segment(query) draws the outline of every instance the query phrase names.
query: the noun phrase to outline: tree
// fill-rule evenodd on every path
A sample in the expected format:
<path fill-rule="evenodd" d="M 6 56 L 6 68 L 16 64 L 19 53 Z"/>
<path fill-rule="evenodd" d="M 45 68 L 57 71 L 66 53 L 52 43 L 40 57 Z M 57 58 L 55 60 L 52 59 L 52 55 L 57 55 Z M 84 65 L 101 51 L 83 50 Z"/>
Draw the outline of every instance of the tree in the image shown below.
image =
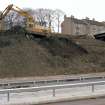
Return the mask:
<path fill-rule="evenodd" d="M 55 26 L 57 27 L 57 31 L 59 34 L 60 30 L 61 23 L 63 19 L 65 14 L 62 10 L 58 9 L 56 9 L 55 11 L 54 9 L 54 13 L 53 16 L 54 14 L 54 18 Z"/>
<path fill-rule="evenodd" d="M 37 26 L 38 23 L 38 25 L 51 28 L 53 30 L 54 30 L 58 29 L 57 33 L 58 32 L 60 32 L 59 30 L 60 30 L 60 26 L 62 19 L 63 15 L 64 17 L 64 12 L 58 9 L 54 10 L 50 9 L 45 9 L 41 8 L 37 9 L 33 10 L 35 9 L 26 8 L 22 10 L 25 11 L 28 13 L 29 13 L 30 16 L 32 16 L 34 21 Z M 12 12 L 9 12 L 7 16 L 6 16 L 4 20 L 5 24 L 5 25 L 7 28 L 8 29 L 9 29 L 14 26 L 18 25 L 19 27 L 19 25 L 23 27 L 26 27 L 27 17 L 22 16 L 18 13 L 14 11 L 10 11 Z"/>
<path fill-rule="evenodd" d="M 0 20 L 0 32 L 2 29 L 2 20 Z M 1 16 L 2 12 L 0 10 L 0 16 Z M 0 17 L 0 18 L 1 18 L 1 17 Z"/>
<path fill-rule="evenodd" d="M 11 11 L 11 13 L 10 11 L 4 19 L 4 26 L 6 30 L 10 29 L 12 27 L 16 26 L 20 26 L 25 27 L 25 21 L 24 17 L 23 17 L 14 11 Z"/>
<path fill-rule="evenodd" d="M 36 9 L 35 12 L 36 21 L 39 22 L 40 25 L 44 26 L 48 27 L 46 26 L 51 26 L 51 16 L 52 10 L 40 8 L 41 9 Z"/>
<path fill-rule="evenodd" d="M 61 21 L 62 23 L 63 18 L 65 13 L 62 11 L 58 9 L 54 10 L 50 9 L 45 9 L 41 8 L 43 9 L 36 9 L 35 12 L 35 16 L 37 19 L 38 22 L 39 20 L 40 25 L 45 25 L 43 26 L 52 27 L 50 28 L 54 29 L 58 28 L 58 32 L 59 32 Z"/>

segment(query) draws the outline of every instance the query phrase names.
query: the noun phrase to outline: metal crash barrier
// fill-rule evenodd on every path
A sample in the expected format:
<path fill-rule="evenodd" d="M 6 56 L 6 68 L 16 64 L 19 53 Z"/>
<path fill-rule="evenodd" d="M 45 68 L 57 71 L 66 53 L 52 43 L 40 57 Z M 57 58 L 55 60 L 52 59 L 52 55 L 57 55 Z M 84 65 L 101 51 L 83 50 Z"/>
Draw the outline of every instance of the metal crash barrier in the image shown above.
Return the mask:
<path fill-rule="evenodd" d="M 45 90 L 52 90 L 52 97 L 55 97 L 57 93 L 56 92 L 57 89 L 63 89 L 77 87 L 83 87 L 90 86 L 91 88 L 91 92 L 95 92 L 95 85 L 105 85 L 105 81 L 101 81 L 99 82 L 95 82 L 81 83 L 70 84 L 58 85 L 44 86 L 35 87 L 21 88 L 8 89 L 4 89 L 0 90 L 0 94 L 7 94 L 7 100 L 9 103 L 10 99 L 10 95 L 11 93 L 15 93 L 30 92 L 35 92 L 43 90 L 47 91 Z"/>

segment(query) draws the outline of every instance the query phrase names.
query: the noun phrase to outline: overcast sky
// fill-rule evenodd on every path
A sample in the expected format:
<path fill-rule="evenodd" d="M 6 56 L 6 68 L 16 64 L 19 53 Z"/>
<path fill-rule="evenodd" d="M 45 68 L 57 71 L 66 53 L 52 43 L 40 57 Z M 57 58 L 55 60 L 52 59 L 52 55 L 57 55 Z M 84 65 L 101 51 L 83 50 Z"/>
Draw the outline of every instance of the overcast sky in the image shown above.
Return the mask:
<path fill-rule="evenodd" d="M 6 6 L 10 4 L 14 4 L 19 7 L 22 8 L 26 8 L 24 7 L 29 8 L 45 8 L 56 9 L 60 9 L 66 13 L 68 17 L 69 16 L 74 15 L 74 17 L 78 18 L 82 18 L 89 17 L 90 19 L 94 18 L 99 21 L 105 21 L 105 0 L 0 0 L 0 10 L 4 10 Z"/>

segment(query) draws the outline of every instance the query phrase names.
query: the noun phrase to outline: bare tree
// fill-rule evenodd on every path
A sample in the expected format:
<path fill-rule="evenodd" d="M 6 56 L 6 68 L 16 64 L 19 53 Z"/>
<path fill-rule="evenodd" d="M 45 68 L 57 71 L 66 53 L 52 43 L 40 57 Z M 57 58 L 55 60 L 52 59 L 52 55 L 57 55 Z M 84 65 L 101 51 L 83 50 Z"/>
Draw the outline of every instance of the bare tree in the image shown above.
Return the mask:
<path fill-rule="evenodd" d="M 50 27 L 53 29 L 56 29 L 57 27 L 59 33 L 60 31 L 60 25 L 63 19 L 65 13 L 62 11 L 58 9 L 54 10 L 50 9 L 45 9 L 41 8 L 43 9 L 36 9 L 34 13 L 35 13 L 35 17 L 37 18 L 37 22 L 38 20 L 41 26 L 42 25 Z"/>
<path fill-rule="evenodd" d="M 40 8 L 41 9 L 36 9 L 34 12 L 36 20 L 40 25 L 47 27 L 47 26 L 51 26 L 51 16 L 52 10 Z"/>
<path fill-rule="evenodd" d="M 2 20 L 0 19 L 0 32 L 2 30 Z M 0 11 L 0 16 L 1 16 L 2 12 Z M 1 18 L 1 17 L 0 17 Z"/>
<path fill-rule="evenodd" d="M 26 25 L 25 21 L 25 17 L 22 16 L 14 11 L 12 11 L 8 13 L 6 17 L 5 17 L 3 21 L 4 21 L 4 26 L 6 30 L 10 29 L 12 27 L 16 26 L 20 26 L 25 27 Z"/>
<path fill-rule="evenodd" d="M 53 16 L 54 14 L 54 19 L 55 27 L 57 27 L 57 31 L 59 34 L 60 30 L 61 22 L 62 22 L 65 14 L 62 10 L 58 9 L 57 9 L 53 11 L 55 12 L 54 13 Z"/>
<path fill-rule="evenodd" d="M 58 32 L 61 32 L 59 31 L 60 29 L 60 25 L 62 20 L 62 16 L 63 17 L 65 13 L 62 11 L 58 9 L 54 10 L 50 9 L 42 9 L 44 8 L 36 9 L 34 10 L 29 8 L 26 8 L 22 10 L 25 11 L 30 14 L 33 18 L 35 22 L 35 24 L 41 25 L 42 26 L 51 28 L 52 30 L 54 29 L 58 29 L 57 33 Z M 14 11 L 12 11 L 5 17 L 4 22 L 5 20 L 5 25 L 7 28 L 8 29 L 12 27 L 18 25 L 19 27 L 19 25 L 23 27 L 26 27 L 27 17 L 22 16 L 18 13 Z"/>

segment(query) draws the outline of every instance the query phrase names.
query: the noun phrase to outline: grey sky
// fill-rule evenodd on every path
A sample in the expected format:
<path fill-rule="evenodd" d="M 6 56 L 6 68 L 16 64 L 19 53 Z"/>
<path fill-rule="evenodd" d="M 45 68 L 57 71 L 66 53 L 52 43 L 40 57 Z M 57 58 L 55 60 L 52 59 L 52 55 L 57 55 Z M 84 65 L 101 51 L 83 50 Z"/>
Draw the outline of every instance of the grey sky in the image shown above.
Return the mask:
<path fill-rule="evenodd" d="M 59 9 L 63 10 L 67 15 L 68 16 L 74 15 L 77 18 L 85 18 L 86 16 L 90 18 L 90 19 L 94 18 L 99 21 L 105 21 L 105 12 L 104 14 L 105 6 L 105 0 L 0 0 L 0 10 L 6 9 L 5 8 L 6 6 L 12 3 L 21 8 L 44 8 Z"/>

